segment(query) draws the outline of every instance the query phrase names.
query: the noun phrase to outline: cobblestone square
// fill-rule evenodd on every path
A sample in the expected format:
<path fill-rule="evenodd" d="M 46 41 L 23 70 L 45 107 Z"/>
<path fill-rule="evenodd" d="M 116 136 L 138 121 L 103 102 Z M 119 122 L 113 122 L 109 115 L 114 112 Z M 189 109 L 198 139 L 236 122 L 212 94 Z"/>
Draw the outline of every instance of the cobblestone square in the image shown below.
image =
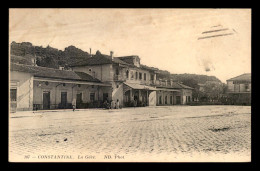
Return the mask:
<path fill-rule="evenodd" d="M 251 106 L 158 106 L 156 107 L 128 108 L 111 110 L 95 109 L 78 110 L 48 111 L 24 112 L 10 113 L 9 118 L 9 161 L 46 162 L 65 162 L 69 161 L 76 162 L 166 162 L 222 161 L 251 161 Z"/>

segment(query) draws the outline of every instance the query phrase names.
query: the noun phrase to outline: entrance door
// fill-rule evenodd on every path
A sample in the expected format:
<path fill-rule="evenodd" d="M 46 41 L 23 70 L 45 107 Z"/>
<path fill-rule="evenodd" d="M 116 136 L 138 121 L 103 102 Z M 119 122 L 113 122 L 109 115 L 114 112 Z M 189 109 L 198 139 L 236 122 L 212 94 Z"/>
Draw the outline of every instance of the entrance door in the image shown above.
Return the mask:
<path fill-rule="evenodd" d="M 43 109 L 45 110 L 46 109 L 50 109 L 50 92 L 48 91 L 44 91 L 43 94 Z"/>
<path fill-rule="evenodd" d="M 135 99 L 138 103 L 139 101 L 139 92 L 137 91 L 135 91 L 134 96 L 134 101 Z"/>
<path fill-rule="evenodd" d="M 181 96 L 176 96 L 176 104 L 181 104 Z"/>
<path fill-rule="evenodd" d="M 129 90 L 125 92 L 125 101 L 126 103 L 131 101 L 130 96 L 130 90 Z"/>
<path fill-rule="evenodd" d="M 106 101 L 108 101 L 108 93 L 103 93 L 103 102 Z"/>
<path fill-rule="evenodd" d="M 82 93 L 77 93 L 76 102 L 76 106 L 77 108 L 81 108 L 82 98 Z"/>
<path fill-rule="evenodd" d="M 63 109 L 66 108 L 67 104 L 67 92 L 61 92 L 61 106 Z"/>

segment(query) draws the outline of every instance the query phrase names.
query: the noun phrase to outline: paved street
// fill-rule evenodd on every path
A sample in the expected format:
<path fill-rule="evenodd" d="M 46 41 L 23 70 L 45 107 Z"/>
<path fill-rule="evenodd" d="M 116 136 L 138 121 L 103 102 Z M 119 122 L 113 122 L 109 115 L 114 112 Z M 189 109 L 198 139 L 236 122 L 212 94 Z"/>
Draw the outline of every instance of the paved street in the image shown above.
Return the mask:
<path fill-rule="evenodd" d="M 77 162 L 84 161 L 89 162 L 98 161 L 106 162 L 117 161 L 115 162 L 143 161 L 173 162 L 186 161 L 250 161 L 251 151 L 251 106 L 168 106 L 158 107 L 130 108 L 115 110 L 89 109 L 72 112 L 72 110 L 56 111 L 19 112 L 10 114 L 9 123 L 9 155 L 14 158 L 9 161 L 73 161 Z M 65 159 L 51 159 L 50 155 L 71 155 Z"/>

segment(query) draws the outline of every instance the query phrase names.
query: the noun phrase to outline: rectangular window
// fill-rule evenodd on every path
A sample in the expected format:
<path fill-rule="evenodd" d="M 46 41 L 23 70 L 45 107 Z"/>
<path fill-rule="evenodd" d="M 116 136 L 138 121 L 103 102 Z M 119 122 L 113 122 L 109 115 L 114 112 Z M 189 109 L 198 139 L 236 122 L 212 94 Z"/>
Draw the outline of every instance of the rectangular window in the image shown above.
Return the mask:
<path fill-rule="evenodd" d="M 144 80 L 146 80 L 146 73 L 144 73 Z"/>
<path fill-rule="evenodd" d="M 76 103 L 82 103 L 82 93 L 77 93 L 76 99 Z"/>
<path fill-rule="evenodd" d="M 165 104 L 167 104 L 167 96 L 165 96 Z"/>
<path fill-rule="evenodd" d="M 120 69 L 116 68 L 116 75 L 119 75 L 119 70 Z"/>
<path fill-rule="evenodd" d="M 13 102 L 17 101 L 17 89 L 10 89 L 10 97 L 11 101 L 15 101 Z"/>
<path fill-rule="evenodd" d="M 142 77 L 142 73 L 139 73 L 139 78 L 141 81 Z"/>
<path fill-rule="evenodd" d="M 245 91 L 249 91 L 249 84 L 245 84 Z"/>
<path fill-rule="evenodd" d="M 95 99 L 95 93 L 90 93 L 90 101 L 94 101 Z"/>
<path fill-rule="evenodd" d="M 135 78 L 134 77 L 133 71 L 131 71 L 131 79 Z"/>
<path fill-rule="evenodd" d="M 154 80 L 154 75 L 152 73 L 150 76 L 151 81 L 152 80 Z"/>
<path fill-rule="evenodd" d="M 126 73 L 126 77 L 128 80 L 129 76 L 129 71 L 127 69 Z"/>

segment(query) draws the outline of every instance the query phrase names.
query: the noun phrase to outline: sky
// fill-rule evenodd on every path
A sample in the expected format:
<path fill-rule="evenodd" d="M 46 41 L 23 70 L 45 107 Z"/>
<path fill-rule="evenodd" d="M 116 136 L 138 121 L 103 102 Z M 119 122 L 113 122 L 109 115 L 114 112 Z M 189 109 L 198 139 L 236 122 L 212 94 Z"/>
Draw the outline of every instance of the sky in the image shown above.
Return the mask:
<path fill-rule="evenodd" d="M 98 50 L 104 54 L 109 54 L 113 51 L 115 57 L 120 56 L 138 55 L 141 60 L 141 64 L 156 67 L 163 70 L 167 70 L 173 74 L 181 74 L 185 73 L 215 76 L 225 83 L 227 79 L 237 76 L 244 73 L 251 73 L 251 9 L 141 9 L 93 9 L 89 8 L 85 9 L 25 9 L 9 9 L 9 44 L 13 41 L 18 43 L 25 42 L 31 42 L 33 45 L 46 47 L 47 45 L 62 50 L 66 47 L 73 45 L 85 51 L 94 53 Z M 224 30 L 222 31 L 204 33 L 213 30 Z M 213 36 L 222 33 L 223 36 Z"/>

